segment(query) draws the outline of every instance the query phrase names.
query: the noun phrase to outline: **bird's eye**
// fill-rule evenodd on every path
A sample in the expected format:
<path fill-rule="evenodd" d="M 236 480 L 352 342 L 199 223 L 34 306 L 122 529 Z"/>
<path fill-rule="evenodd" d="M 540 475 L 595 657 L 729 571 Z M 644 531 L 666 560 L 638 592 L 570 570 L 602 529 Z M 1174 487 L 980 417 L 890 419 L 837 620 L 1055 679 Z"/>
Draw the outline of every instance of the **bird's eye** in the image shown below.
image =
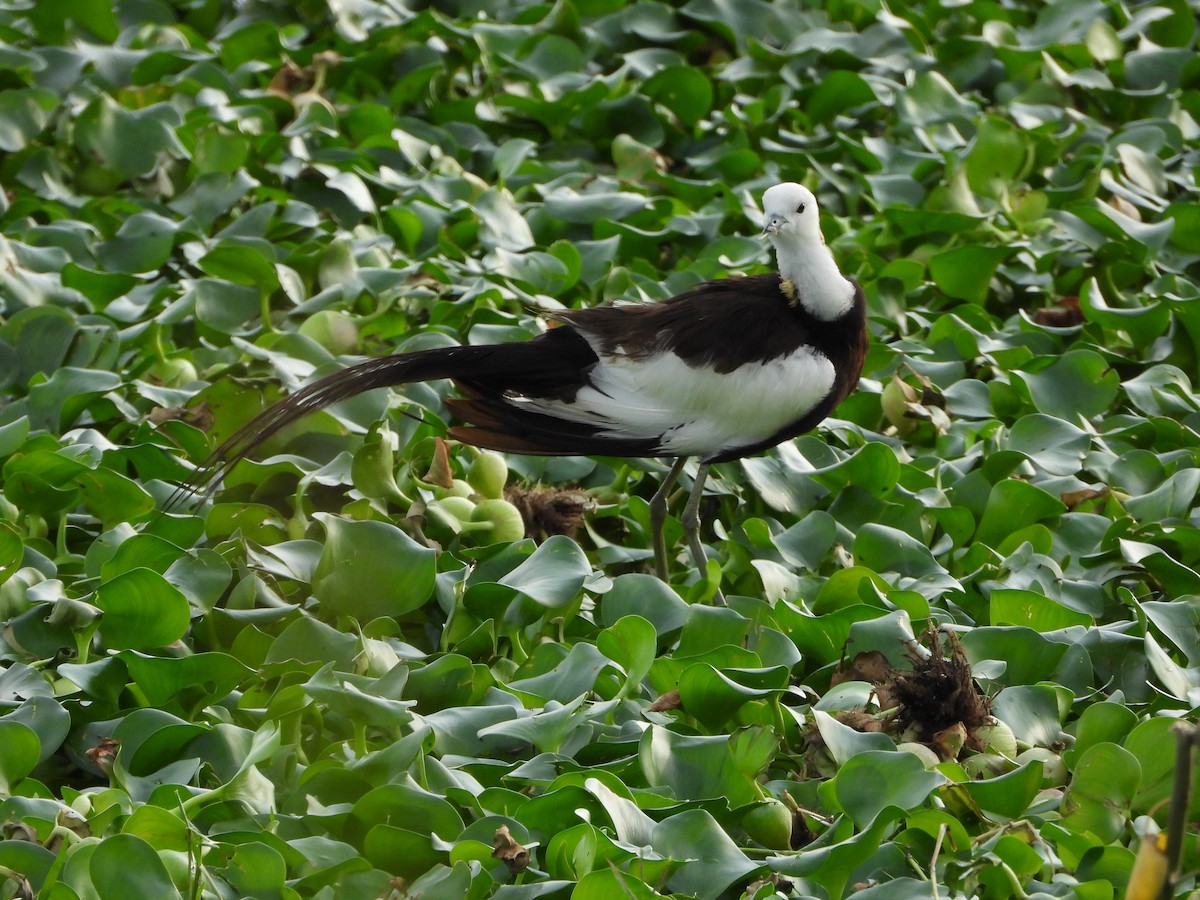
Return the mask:
<path fill-rule="evenodd" d="M 801 202 L 795 211 L 799 214 L 802 214 L 805 209 L 805 203 Z"/>

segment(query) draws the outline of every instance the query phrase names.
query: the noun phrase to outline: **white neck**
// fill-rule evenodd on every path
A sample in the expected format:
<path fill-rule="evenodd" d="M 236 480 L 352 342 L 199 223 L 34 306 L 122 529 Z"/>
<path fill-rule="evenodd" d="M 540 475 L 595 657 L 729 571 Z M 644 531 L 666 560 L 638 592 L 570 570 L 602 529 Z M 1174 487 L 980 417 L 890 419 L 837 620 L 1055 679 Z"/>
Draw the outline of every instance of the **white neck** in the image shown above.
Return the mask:
<path fill-rule="evenodd" d="M 780 277 L 793 283 L 799 301 L 806 311 L 818 319 L 827 321 L 835 319 L 847 313 L 853 304 L 855 290 L 853 284 L 841 274 L 827 246 L 819 240 L 774 241 Z"/>

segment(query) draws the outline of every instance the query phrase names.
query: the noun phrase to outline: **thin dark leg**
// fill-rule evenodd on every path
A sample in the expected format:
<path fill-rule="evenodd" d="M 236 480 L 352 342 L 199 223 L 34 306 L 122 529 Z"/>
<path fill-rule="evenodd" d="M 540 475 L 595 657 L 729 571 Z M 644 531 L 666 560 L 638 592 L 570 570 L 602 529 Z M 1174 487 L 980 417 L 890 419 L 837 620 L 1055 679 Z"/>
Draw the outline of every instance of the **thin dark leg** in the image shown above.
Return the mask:
<path fill-rule="evenodd" d="M 699 508 L 710 465 L 702 463 L 698 468 L 693 487 L 682 515 L 682 523 L 686 540 L 699 575 L 703 578 L 707 565 L 707 557 L 700 539 L 700 527 Z M 725 600 L 719 588 L 713 599 L 714 605 L 725 605 Z"/>
<path fill-rule="evenodd" d="M 652 543 L 655 557 L 655 566 L 657 577 L 665 583 L 668 579 L 668 571 L 666 550 L 663 529 L 667 513 L 667 503 L 669 495 L 678 480 L 686 461 L 686 457 L 680 457 L 675 462 L 650 502 L 649 507 Z"/>

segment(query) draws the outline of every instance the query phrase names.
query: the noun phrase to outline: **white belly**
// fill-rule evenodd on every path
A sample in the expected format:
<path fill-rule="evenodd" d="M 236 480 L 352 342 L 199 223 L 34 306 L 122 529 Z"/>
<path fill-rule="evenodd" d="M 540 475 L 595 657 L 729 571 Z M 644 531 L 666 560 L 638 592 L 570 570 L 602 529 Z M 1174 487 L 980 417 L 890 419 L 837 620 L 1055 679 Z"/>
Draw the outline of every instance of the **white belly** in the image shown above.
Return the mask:
<path fill-rule="evenodd" d="M 589 374 L 594 386 L 580 390 L 574 401 L 513 399 L 514 404 L 563 419 L 596 425 L 599 436 L 659 440 L 662 449 L 675 456 L 706 456 L 763 441 L 800 418 L 824 398 L 834 386 L 834 366 L 825 356 L 803 347 L 791 355 L 764 363 L 751 363 L 723 375 L 704 367 L 692 367 L 670 352 L 636 360 L 625 356 L 601 356 L 601 361 Z"/>

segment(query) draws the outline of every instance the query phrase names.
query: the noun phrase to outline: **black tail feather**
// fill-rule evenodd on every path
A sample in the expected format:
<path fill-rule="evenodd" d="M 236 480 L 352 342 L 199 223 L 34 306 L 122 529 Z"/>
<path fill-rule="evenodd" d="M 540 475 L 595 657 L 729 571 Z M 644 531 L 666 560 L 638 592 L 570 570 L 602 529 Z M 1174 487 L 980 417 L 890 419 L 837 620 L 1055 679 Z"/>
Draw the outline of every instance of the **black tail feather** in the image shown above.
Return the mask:
<path fill-rule="evenodd" d="M 463 351 L 473 348 L 440 348 L 370 359 L 326 376 L 305 386 L 272 406 L 242 426 L 217 447 L 191 478 L 184 482 L 168 502 L 168 507 L 175 505 L 190 493 L 207 499 L 238 461 L 249 456 L 280 431 L 312 413 L 370 390 L 451 375 L 453 370 L 464 367 Z"/>
<path fill-rule="evenodd" d="M 314 412 L 373 389 L 442 378 L 453 378 L 471 395 L 497 397 L 509 391 L 537 396 L 548 395 L 573 395 L 596 358 L 588 344 L 571 329 L 560 326 L 529 341 L 491 345 L 436 348 L 366 360 L 310 383 L 256 416 L 227 438 L 167 502 L 168 508 L 180 503 L 188 494 L 208 498 L 231 469 L 283 429 Z"/>
<path fill-rule="evenodd" d="M 493 397 L 473 396 L 446 400 L 447 406 L 454 415 L 469 424 L 450 427 L 450 436 L 465 443 L 505 452 L 551 456 L 596 454 L 620 456 L 653 456 L 662 455 L 656 439 L 625 437 L 607 433 L 602 422 L 582 422 L 537 412 Z"/>

